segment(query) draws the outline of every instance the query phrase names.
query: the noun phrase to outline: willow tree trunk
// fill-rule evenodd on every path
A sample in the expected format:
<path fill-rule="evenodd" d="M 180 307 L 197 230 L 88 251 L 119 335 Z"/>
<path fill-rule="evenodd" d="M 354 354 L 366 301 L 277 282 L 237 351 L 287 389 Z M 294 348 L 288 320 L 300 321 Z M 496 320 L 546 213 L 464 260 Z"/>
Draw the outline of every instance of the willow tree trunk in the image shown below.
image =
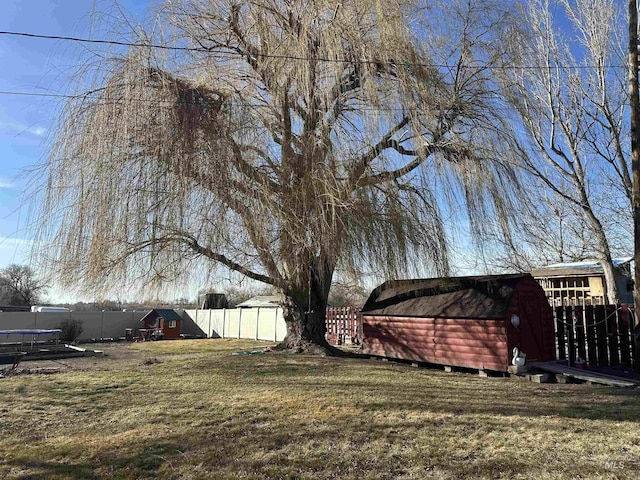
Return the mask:
<path fill-rule="evenodd" d="M 327 298 L 312 292 L 307 299 L 296 298 L 291 295 L 287 296 L 283 305 L 284 317 L 287 329 L 287 333 L 282 345 L 285 349 L 317 353 L 330 353 L 330 347 L 326 339 L 326 314 Z"/>
<path fill-rule="evenodd" d="M 286 337 L 281 345 L 282 348 L 302 352 L 322 353 L 327 354 L 333 352 L 326 339 L 326 311 L 333 270 L 332 264 L 326 261 L 326 257 L 297 259 L 299 263 L 306 263 L 310 266 L 303 275 L 298 276 L 292 287 L 285 292 L 285 300 L 282 305 L 287 331 Z"/>

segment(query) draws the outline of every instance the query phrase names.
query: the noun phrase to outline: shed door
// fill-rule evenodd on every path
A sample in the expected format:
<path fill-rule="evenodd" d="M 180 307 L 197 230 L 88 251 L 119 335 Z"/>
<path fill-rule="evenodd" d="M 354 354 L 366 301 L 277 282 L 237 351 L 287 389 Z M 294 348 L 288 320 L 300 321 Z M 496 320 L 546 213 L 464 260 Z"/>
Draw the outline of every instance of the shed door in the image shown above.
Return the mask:
<path fill-rule="evenodd" d="M 544 306 L 541 304 L 540 297 L 526 294 L 520 294 L 519 300 L 521 315 L 520 331 L 521 335 L 521 349 L 526 353 L 528 362 L 544 359 L 544 343 L 545 339 L 544 330 Z"/>

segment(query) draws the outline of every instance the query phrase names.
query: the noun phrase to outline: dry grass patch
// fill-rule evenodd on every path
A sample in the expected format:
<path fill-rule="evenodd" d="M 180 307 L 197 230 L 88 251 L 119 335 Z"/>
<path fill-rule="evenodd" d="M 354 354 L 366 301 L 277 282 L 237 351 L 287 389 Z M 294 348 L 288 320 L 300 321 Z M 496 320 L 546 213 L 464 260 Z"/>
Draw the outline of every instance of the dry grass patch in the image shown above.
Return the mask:
<path fill-rule="evenodd" d="M 233 350 L 256 348 L 256 341 L 200 340 L 105 346 L 108 358 L 67 361 L 66 371 L 55 375 L 24 375 L 0 380 L 0 478 L 23 479 L 161 478 L 168 479 L 251 478 L 315 479 L 320 478 L 386 479 L 521 478 L 552 479 L 573 478 L 637 478 L 640 473 L 640 391 L 573 385 L 542 385 L 431 370 L 418 370 L 402 365 L 364 360 L 273 354 L 232 357 Z"/>

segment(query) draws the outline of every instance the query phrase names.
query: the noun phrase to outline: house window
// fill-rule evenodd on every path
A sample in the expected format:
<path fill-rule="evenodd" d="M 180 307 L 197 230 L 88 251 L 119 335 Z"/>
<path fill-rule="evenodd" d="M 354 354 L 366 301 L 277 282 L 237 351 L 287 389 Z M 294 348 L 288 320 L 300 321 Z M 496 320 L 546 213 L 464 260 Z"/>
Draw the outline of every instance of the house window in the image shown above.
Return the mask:
<path fill-rule="evenodd" d="M 176 322 L 177 324 L 176 320 L 169 320 L 169 324 L 168 327 L 171 328 L 176 328 Z"/>

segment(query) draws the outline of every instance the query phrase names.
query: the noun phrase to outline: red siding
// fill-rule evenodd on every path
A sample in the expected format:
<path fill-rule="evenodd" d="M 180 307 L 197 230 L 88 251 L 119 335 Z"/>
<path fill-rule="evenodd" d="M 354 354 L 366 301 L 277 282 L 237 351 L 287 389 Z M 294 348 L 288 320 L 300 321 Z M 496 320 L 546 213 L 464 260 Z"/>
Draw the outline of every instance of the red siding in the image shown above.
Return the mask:
<path fill-rule="evenodd" d="M 509 361 L 507 334 L 504 320 L 439 319 L 379 316 L 363 315 L 363 350 L 365 354 L 471 368 L 506 371 Z"/>
<path fill-rule="evenodd" d="M 161 321 L 161 329 L 163 333 L 163 339 L 176 339 L 180 338 L 180 321 L 175 319 L 175 328 L 169 328 L 170 323 L 171 322 L 162 318 Z"/>

